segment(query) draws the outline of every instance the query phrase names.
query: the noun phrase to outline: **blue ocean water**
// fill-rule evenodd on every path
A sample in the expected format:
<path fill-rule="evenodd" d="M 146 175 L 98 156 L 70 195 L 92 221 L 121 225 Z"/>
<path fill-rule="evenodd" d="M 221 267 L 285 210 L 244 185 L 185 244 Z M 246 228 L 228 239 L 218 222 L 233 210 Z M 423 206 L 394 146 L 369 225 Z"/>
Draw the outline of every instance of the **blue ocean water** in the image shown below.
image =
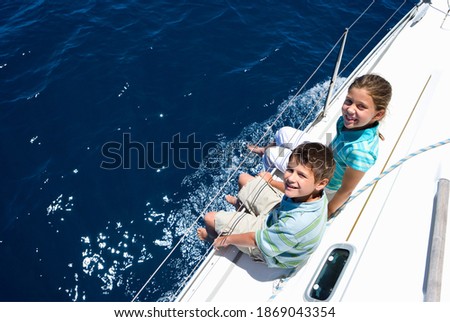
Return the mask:
<path fill-rule="evenodd" d="M 315 103 L 327 90 L 337 51 L 330 56 L 297 98 L 291 100 L 343 33 L 370 4 L 370 10 L 351 28 L 342 65 L 350 64 L 340 77 L 346 77 L 363 56 L 416 2 L 410 1 L 264 1 L 258 2 L 224 1 L 130 1 L 120 4 L 114 1 L 3 1 L 0 5 L 0 259 L 0 301 L 130 301 L 157 269 L 138 301 L 170 301 L 187 275 L 208 250 L 208 246 L 196 239 L 195 228 L 202 223 L 200 215 L 206 211 L 228 207 L 223 200 L 225 193 L 235 193 L 236 169 L 246 154 L 246 143 L 258 142 L 280 111 L 286 110 L 275 123 L 274 129 L 282 125 L 301 126 L 319 110 Z M 253 156 L 238 171 L 256 172 L 259 168 L 259 160 Z M 379 33 L 355 61 L 351 60 L 380 28 Z M 383 25 L 392 14 L 392 21 Z"/>

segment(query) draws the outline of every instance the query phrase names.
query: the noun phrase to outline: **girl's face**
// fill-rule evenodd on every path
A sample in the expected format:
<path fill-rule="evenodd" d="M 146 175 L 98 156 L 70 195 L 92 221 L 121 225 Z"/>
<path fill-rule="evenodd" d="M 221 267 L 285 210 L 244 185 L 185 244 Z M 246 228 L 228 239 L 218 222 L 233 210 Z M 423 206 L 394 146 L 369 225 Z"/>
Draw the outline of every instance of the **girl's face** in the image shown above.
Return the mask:
<path fill-rule="evenodd" d="M 369 127 L 376 121 L 380 120 L 384 115 L 384 110 L 377 111 L 375 105 L 371 96 L 365 89 L 361 88 L 353 88 L 348 91 L 347 96 L 342 107 L 342 113 L 344 121 L 344 125 L 347 129 L 352 130 L 358 130 L 363 129 Z"/>

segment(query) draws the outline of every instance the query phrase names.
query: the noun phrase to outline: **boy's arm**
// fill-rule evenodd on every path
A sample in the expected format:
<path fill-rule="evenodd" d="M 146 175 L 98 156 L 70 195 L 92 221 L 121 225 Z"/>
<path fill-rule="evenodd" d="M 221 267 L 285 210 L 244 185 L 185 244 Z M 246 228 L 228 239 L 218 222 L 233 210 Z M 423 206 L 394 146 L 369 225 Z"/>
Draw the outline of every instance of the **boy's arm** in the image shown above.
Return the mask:
<path fill-rule="evenodd" d="M 234 234 L 222 236 L 217 237 L 214 241 L 213 244 L 214 248 L 217 249 L 231 245 L 246 247 L 256 247 L 256 243 L 255 234 L 254 232 L 247 232 L 249 233 L 238 234 Z"/>

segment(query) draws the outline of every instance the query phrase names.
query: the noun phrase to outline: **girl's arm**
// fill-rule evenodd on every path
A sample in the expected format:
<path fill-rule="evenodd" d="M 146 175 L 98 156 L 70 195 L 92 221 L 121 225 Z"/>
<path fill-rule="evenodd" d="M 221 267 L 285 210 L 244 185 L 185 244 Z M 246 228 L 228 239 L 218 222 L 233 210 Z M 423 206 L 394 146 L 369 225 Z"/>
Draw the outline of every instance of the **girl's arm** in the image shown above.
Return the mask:
<path fill-rule="evenodd" d="M 215 239 L 213 243 L 214 248 L 217 249 L 231 245 L 246 247 L 256 247 L 255 232 L 247 232 L 249 233 L 237 234 L 233 234 L 224 236 L 220 236 Z"/>
<path fill-rule="evenodd" d="M 365 174 L 365 172 L 359 171 L 354 169 L 350 167 L 347 167 L 344 174 L 341 187 L 337 191 L 333 198 L 328 205 L 328 218 L 331 218 L 331 216 L 338 208 L 342 206 L 345 202 L 351 195 L 353 191 L 356 187 Z"/>
<path fill-rule="evenodd" d="M 284 193 L 285 189 L 284 181 L 282 181 L 274 180 L 272 175 L 270 174 L 272 173 L 267 172 L 263 171 L 265 172 L 261 172 L 257 175 L 261 177 L 266 181 L 273 187 L 279 190 Z"/>

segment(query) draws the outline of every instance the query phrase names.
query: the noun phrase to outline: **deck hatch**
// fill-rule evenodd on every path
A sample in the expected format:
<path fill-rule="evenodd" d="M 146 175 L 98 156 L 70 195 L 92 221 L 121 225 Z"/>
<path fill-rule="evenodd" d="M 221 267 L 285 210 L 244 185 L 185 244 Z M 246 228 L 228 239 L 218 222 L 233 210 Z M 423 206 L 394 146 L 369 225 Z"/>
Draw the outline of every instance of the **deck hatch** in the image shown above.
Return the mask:
<path fill-rule="evenodd" d="M 351 247 L 337 247 L 329 251 L 328 255 L 324 261 L 318 274 L 316 274 L 316 278 L 313 283 L 311 283 L 307 290 L 306 299 L 313 301 L 328 301 L 334 293 L 351 257 L 353 248 Z"/>

